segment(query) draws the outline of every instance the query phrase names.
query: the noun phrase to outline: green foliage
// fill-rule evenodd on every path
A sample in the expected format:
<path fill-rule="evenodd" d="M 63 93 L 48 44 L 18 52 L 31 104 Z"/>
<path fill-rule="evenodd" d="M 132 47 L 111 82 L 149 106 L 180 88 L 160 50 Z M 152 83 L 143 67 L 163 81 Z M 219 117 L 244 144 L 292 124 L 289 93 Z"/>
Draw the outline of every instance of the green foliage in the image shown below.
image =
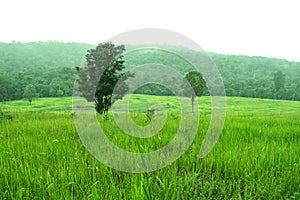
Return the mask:
<path fill-rule="evenodd" d="M 276 99 L 277 97 L 274 93 L 274 75 L 278 70 L 282 71 L 285 75 L 285 86 L 286 92 L 283 99 L 292 100 L 300 100 L 300 99 L 294 98 L 296 85 L 295 85 L 298 81 L 298 74 L 300 74 L 300 62 L 293 62 L 281 59 L 260 57 L 256 56 L 253 57 L 247 56 L 221 55 L 219 54 L 210 53 L 211 58 L 216 64 L 222 76 L 224 82 L 227 95 L 232 96 L 238 96 L 260 98 L 265 98 Z"/>
<path fill-rule="evenodd" d="M 64 93 L 63 90 L 59 89 L 57 92 L 57 96 L 59 96 L 59 97 L 63 96 Z"/>
<path fill-rule="evenodd" d="M 277 91 L 281 89 L 284 89 L 285 83 L 285 77 L 283 73 L 281 72 L 283 71 L 277 71 L 274 75 L 274 79 L 273 77 L 275 89 Z"/>
<path fill-rule="evenodd" d="M 17 99 L 22 99 L 24 90 L 27 84 L 31 84 L 35 85 L 40 97 L 55 97 L 61 95 L 60 89 L 63 91 L 63 96 L 68 96 L 72 95 L 73 85 L 76 75 L 75 67 L 80 66 L 84 62 L 86 51 L 94 47 L 94 45 L 85 44 L 50 42 L 26 43 L 0 43 L 0 100 L 5 101 Z M 279 98 L 290 100 L 300 100 L 299 90 L 297 88 L 299 80 L 300 68 L 300 63 L 279 59 L 273 58 L 225 55 L 213 53 L 208 53 L 218 68 L 224 82 L 227 95 L 232 96 L 236 96 L 260 98 Z M 177 71 L 183 75 L 186 73 L 194 70 L 192 65 L 182 58 L 172 53 L 160 49 L 164 45 L 149 49 L 141 49 L 124 55 L 124 60 L 125 72 L 144 63 L 155 63 L 173 67 Z M 152 94 L 164 96 L 173 95 L 168 89 L 154 84 L 148 84 L 138 89 L 135 93 L 146 94 Z M 284 89 L 283 93 L 274 92 L 274 75 L 280 70 L 284 75 Z M 181 47 L 174 47 L 174 52 L 179 51 L 190 56 L 196 55 L 195 51 L 185 49 Z M 174 77 L 169 76 L 165 76 L 168 82 L 172 83 Z M 210 95 L 206 89 L 203 95 Z M 125 47 L 130 51 L 131 46 Z"/>
<path fill-rule="evenodd" d="M 125 72 L 133 68 L 145 65 L 146 64 L 151 64 L 162 65 L 166 67 L 170 67 L 175 69 L 177 73 L 181 74 L 183 78 L 185 74 L 190 71 L 195 70 L 192 65 L 183 58 L 172 52 L 161 49 L 159 45 L 157 48 L 153 47 L 149 48 L 142 48 L 137 51 L 130 51 L 133 46 L 128 46 L 128 51 L 124 56 L 125 64 L 124 62 L 125 68 Z M 142 74 L 142 73 L 134 79 L 141 79 L 146 82 L 150 82 L 139 87 L 134 93 L 138 94 L 142 94 L 162 96 L 172 96 L 175 94 L 169 89 L 161 85 L 155 83 L 151 83 L 153 79 L 146 73 Z M 181 89 L 182 87 L 181 82 L 176 80 L 176 78 L 172 76 L 169 72 L 163 71 L 165 69 L 161 69 L 157 70 L 157 72 L 152 72 L 152 76 L 154 73 L 157 79 L 164 79 L 164 83 L 169 83 L 173 85 L 173 88 Z M 183 51 L 185 49 L 179 48 Z M 162 48 L 165 46 L 161 46 Z"/>
<path fill-rule="evenodd" d="M 23 97 L 29 100 L 30 105 L 34 97 L 38 97 L 37 96 L 36 90 L 34 85 L 30 84 L 26 86 L 24 92 Z"/>
<path fill-rule="evenodd" d="M 187 95 L 191 96 L 192 106 L 192 112 L 194 112 L 194 100 L 196 96 L 201 96 L 203 93 L 206 86 L 206 83 L 204 79 L 203 78 L 202 74 L 196 71 L 190 71 L 192 72 L 188 72 L 185 76 L 186 81 L 187 80 L 191 87 L 184 85 L 188 83 L 184 83 L 183 88 L 183 92 Z"/>
<path fill-rule="evenodd" d="M 132 74 L 128 73 L 126 74 L 120 73 L 124 68 L 123 64 L 124 62 L 122 53 L 125 51 L 125 47 L 123 45 L 117 46 L 113 44 L 108 42 L 109 43 L 101 43 L 94 49 L 89 50 L 86 56 L 86 67 L 82 68 L 77 68 L 78 76 L 79 90 L 84 98 L 88 101 L 95 101 L 95 108 L 97 112 L 101 114 L 106 113 L 113 102 L 117 100 L 122 98 L 127 91 L 128 87 L 124 82 Z M 117 91 L 113 97 L 113 92 L 119 80 L 123 82 L 118 85 Z"/>
<path fill-rule="evenodd" d="M 189 88 L 191 88 L 187 86 L 183 86 L 185 91 L 186 91 L 188 95 L 190 94 L 194 96 L 202 96 L 204 92 L 205 86 L 206 88 L 206 83 L 201 74 L 202 73 L 200 73 L 196 71 L 191 71 L 185 75 L 185 79 L 189 82 L 193 90 L 194 91 L 189 91 Z"/>
<path fill-rule="evenodd" d="M 75 66 L 79 66 L 84 60 L 84 56 L 87 50 L 92 47 L 92 45 L 73 43 L 45 42 L 34 42 L 26 43 L 15 42 L 11 43 L 0 43 L 0 101 L 4 101 L 22 99 L 25 87 L 30 84 L 35 85 L 36 91 L 40 97 L 51 97 L 60 96 L 62 93 L 57 91 L 63 90 L 63 96 L 71 96 L 73 91 L 73 86 L 76 73 Z"/>
<path fill-rule="evenodd" d="M 281 59 L 261 57 L 255 56 L 256 57 L 244 56 L 227 55 L 212 53 L 207 53 L 218 68 L 223 79 L 227 95 L 232 96 L 237 96 L 259 98 L 266 98 L 273 99 L 278 98 L 279 95 L 274 95 L 274 74 L 280 69 L 285 75 L 285 86 L 286 92 L 280 95 L 281 98 L 291 100 L 300 100 L 295 91 L 296 86 L 298 82 L 298 74 L 300 74 L 300 62 L 293 62 Z M 138 51 L 131 52 L 124 57 L 126 67 L 127 71 L 136 66 L 147 63 L 156 63 L 171 66 L 183 75 L 194 70 L 192 65 L 190 64 L 182 58 L 173 54 L 159 49 L 160 45 L 158 48 L 147 49 L 142 49 Z M 154 85 L 150 84 L 141 88 L 135 93 L 161 95 L 163 96 L 174 95 Z M 179 51 L 192 57 L 191 55 L 197 55 L 195 51 L 186 49 L 179 47 L 174 47 L 174 52 Z M 164 77 L 171 83 L 174 82 L 171 76 Z M 206 89 L 202 95 L 210 95 Z M 207 63 L 203 63 L 204 66 Z M 130 51 L 130 46 L 128 48 Z"/>

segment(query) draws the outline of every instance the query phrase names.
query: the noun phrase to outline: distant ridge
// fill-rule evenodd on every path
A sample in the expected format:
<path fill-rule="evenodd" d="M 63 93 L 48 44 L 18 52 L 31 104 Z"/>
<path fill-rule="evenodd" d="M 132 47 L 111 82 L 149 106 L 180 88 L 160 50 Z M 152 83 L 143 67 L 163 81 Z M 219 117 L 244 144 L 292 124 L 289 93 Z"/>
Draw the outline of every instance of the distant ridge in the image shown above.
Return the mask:
<path fill-rule="evenodd" d="M 23 43 L 19 42 L 7 43 L 0 43 L 0 100 L 21 99 L 23 91 L 26 85 L 30 84 L 34 84 L 40 97 L 57 96 L 61 95 L 69 97 L 72 93 L 72 89 L 76 74 L 75 67 L 81 65 L 84 61 L 88 50 L 93 48 L 97 45 L 77 43 L 65 43 L 52 41 L 46 42 L 35 42 Z M 283 59 L 270 58 L 259 56 L 227 55 L 210 52 L 208 54 L 218 68 L 223 79 L 225 86 L 227 95 L 234 96 L 277 99 L 300 100 L 300 82 L 299 78 L 300 72 L 300 63 Z M 156 62 L 169 65 L 184 73 L 191 69 L 183 60 L 162 52 L 159 49 L 148 52 L 138 51 L 125 57 L 126 71 L 138 65 L 149 62 L 155 63 Z M 282 71 L 285 77 L 285 86 L 279 91 L 275 91 L 273 78 L 276 71 Z M 196 54 L 195 51 L 186 49 L 175 45 L 176 50 L 191 54 Z M 165 91 L 160 91 L 158 95 L 166 95 Z M 127 46 L 127 50 L 133 47 Z M 149 92 L 139 91 L 148 94 Z M 157 92 L 154 86 L 154 92 Z M 165 47 L 161 45 L 157 47 Z"/>

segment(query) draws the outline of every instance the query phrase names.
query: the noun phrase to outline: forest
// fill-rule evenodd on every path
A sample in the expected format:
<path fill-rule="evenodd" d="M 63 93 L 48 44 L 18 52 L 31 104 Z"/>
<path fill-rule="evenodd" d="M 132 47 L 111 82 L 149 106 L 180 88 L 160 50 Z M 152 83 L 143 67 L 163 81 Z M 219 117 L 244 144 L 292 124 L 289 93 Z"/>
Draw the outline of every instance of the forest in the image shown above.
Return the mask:
<path fill-rule="evenodd" d="M 81 66 L 84 62 L 88 50 L 93 48 L 97 45 L 74 43 L 64 43 L 53 41 L 46 42 L 36 42 L 22 43 L 18 42 L 6 43 L 0 43 L 0 101 L 16 100 L 26 98 L 30 92 L 34 98 L 43 97 L 51 97 L 72 96 L 74 82 L 76 78 L 76 67 Z M 258 98 L 296 100 L 300 101 L 300 63 L 282 59 L 254 56 L 226 55 L 214 53 L 207 53 L 218 68 L 224 82 L 227 96 L 234 96 Z M 129 70 L 139 65 L 147 63 L 158 63 L 174 67 L 176 70 L 183 74 L 191 70 L 192 66 L 187 61 L 168 52 L 157 49 L 144 49 L 130 53 L 124 55 L 125 64 L 125 69 Z M 148 84 L 135 90 L 135 93 L 142 94 L 148 94 L 166 96 L 172 96 L 173 94 L 169 89 L 155 84 Z M 196 54 L 197 52 L 179 47 L 173 47 L 178 50 L 191 55 Z M 166 77 L 172 82 L 172 76 Z M 141 78 L 147 79 L 147 74 Z M 204 95 L 209 95 L 207 90 Z M 131 46 L 125 47 L 130 50 Z"/>

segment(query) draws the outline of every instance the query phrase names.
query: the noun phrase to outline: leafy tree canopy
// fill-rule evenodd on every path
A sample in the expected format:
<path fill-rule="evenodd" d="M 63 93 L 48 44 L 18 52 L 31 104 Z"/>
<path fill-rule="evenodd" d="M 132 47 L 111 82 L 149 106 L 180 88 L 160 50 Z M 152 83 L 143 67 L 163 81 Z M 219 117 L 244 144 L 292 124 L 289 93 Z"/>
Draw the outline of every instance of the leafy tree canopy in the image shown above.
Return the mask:
<path fill-rule="evenodd" d="M 35 86 L 31 84 L 30 84 L 26 86 L 24 92 L 23 97 L 27 99 L 28 99 L 29 103 L 31 104 L 31 103 L 33 99 L 33 98 L 37 96 Z"/>
<path fill-rule="evenodd" d="M 12 43 L 0 43 L 0 100 L 3 101 L 22 99 L 25 87 L 30 84 L 34 85 L 40 97 L 71 96 L 73 91 L 73 85 L 76 78 L 75 66 L 81 66 L 84 61 L 87 50 L 95 47 L 95 45 L 74 43 L 46 42 L 32 42 L 26 43 L 14 42 Z M 218 68 L 223 79 L 227 96 L 236 96 L 260 98 L 276 98 L 292 100 L 300 100 L 299 82 L 300 66 L 300 62 L 295 62 L 274 58 L 227 55 L 212 53 L 207 53 L 211 58 Z M 157 63 L 173 67 L 183 76 L 188 72 L 193 70 L 192 66 L 184 60 L 165 51 L 159 50 L 163 45 L 155 49 L 147 49 L 132 52 L 123 56 L 125 69 L 117 73 L 124 73 L 134 67 L 147 63 Z M 148 84 L 138 89 L 136 93 L 144 94 L 167 95 L 174 95 L 172 92 L 158 85 Z M 284 87 L 277 90 L 275 88 L 274 75 L 280 70 L 284 76 Z M 181 51 L 192 56 L 198 52 L 180 47 L 176 47 L 176 51 Z M 174 77 L 166 76 L 166 81 L 173 82 Z M 203 95 L 210 95 L 205 89 Z M 130 45 L 125 48 L 130 49 Z"/>
<path fill-rule="evenodd" d="M 192 112 L 194 112 L 194 100 L 196 96 L 201 96 L 203 93 L 206 86 L 206 83 L 201 73 L 197 71 L 190 71 L 192 72 L 188 72 L 185 76 L 185 79 L 187 80 L 190 85 L 191 86 L 185 85 L 188 83 L 186 82 L 183 85 L 183 87 L 185 95 L 191 95 L 192 107 Z"/>
<path fill-rule="evenodd" d="M 121 73 L 124 69 L 124 62 L 122 53 L 125 51 L 124 45 L 116 46 L 109 42 L 104 42 L 106 43 L 101 43 L 94 49 L 89 50 L 86 56 L 86 66 L 82 68 L 77 67 L 78 75 L 79 90 L 84 98 L 89 101 L 95 101 L 95 107 L 97 112 L 101 114 L 106 113 L 113 102 L 118 99 L 121 99 L 128 89 L 128 88 L 124 81 L 133 74 L 127 73 L 128 74 Z M 113 97 L 113 93 L 116 88 L 117 92 Z M 120 79 L 123 82 L 117 85 L 117 84 Z"/>

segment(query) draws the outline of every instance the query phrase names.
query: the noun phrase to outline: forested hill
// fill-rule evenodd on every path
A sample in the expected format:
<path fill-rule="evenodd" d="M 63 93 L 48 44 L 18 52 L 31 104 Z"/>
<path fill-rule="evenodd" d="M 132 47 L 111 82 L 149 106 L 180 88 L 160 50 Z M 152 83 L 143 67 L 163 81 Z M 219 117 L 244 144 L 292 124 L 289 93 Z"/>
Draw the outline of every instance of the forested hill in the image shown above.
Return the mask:
<path fill-rule="evenodd" d="M 95 47 L 95 45 L 72 43 L 49 42 L 25 43 L 13 42 L 15 43 L 0 43 L 0 100 L 2 101 L 23 98 L 23 94 L 26 86 L 33 85 L 36 90 L 36 95 L 40 97 L 63 96 L 71 96 L 76 73 L 75 67 L 81 65 L 84 61 L 87 50 Z M 282 59 L 259 57 L 224 55 L 213 53 L 208 53 L 217 66 L 224 81 L 227 95 L 232 96 L 236 96 L 285 99 L 294 100 L 300 100 L 300 63 L 287 61 Z M 153 51 L 138 51 L 134 54 L 129 54 L 125 56 L 125 60 L 126 68 L 129 69 L 137 65 L 147 63 L 157 63 L 166 64 L 175 68 L 183 73 L 189 70 L 190 66 L 182 60 L 162 51 Z M 170 91 L 154 85 L 150 85 L 142 88 L 137 92 L 148 94 L 171 95 Z M 275 87 L 274 77 L 279 80 L 280 86 Z M 193 51 L 182 49 L 185 53 L 194 54 L 196 53 Z"/>
<path fill-rule="evenodd" d="M 72 95 L 74 81 L 76 72 L 75 67 L 81 65 L 84 61 L 88 49 L 94 48 L 95 45 L 82 44 L 76 43 L 43 42 L 37 42 L 24 43 L 14 42 L 12 43 L 0 43 L 0 100 L 6 100 L 19 99 L 23 98 L 24 89 L 29 85 L 34 85 L 38 97 L 68 96 Z"/>

